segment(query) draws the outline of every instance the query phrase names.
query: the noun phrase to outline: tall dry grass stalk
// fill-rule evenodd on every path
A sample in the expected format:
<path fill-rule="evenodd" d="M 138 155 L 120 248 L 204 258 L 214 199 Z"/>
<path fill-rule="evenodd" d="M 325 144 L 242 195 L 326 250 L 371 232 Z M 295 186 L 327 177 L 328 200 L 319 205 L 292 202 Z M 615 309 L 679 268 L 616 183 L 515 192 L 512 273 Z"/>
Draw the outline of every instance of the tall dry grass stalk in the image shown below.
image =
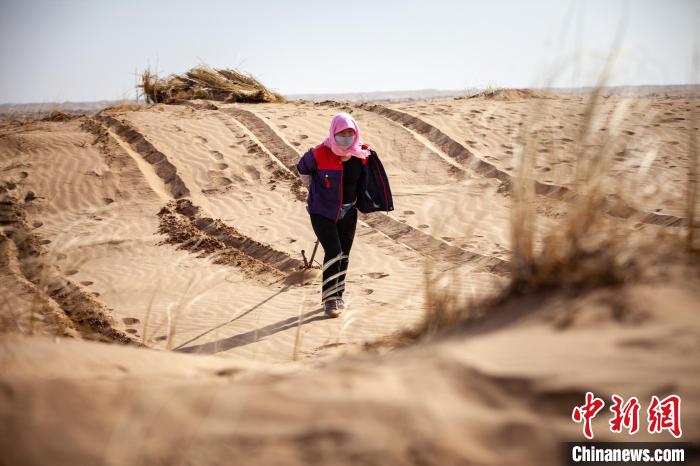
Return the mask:
<path fill-rule="evenodd" d="M 700 226 L 696 220 L 698 205 L 698 184 L 700 176 L 700 159 L 699 146 L 698 138 L 700 134 L 697 129 L 700 124 L 700 101 L 696 98 L 691 106 L 690 115 L 688 122 L 689 144 L 688 148 L 689 154 L 688 176 L 686 212 L 687 237 L 686 241 L 687 249 L 691 251 L 697 250 L 700 247 L 695 244 L 697 234 L 696 231 Z M 693 70 L 696 83 L 700 77 L 700 52 L 697 48 L 694 50 L 693 63 Z"/>
<path fill-rule="evenodd" d="M 299 358 L 302 342 L 302 327 L 304 311 L 304 306 L 305 296 L 300 305 L 299 308 L 295 337 L 294 344 L 292 354 L 292 360 L 296 362 Z"/>
<path fill-rule="evenodd" d="M 427 310 L 425 318 L 417 325 L 376 344 L 398 346 L 434 335 L 482 313 L 494 305 L 514 295 L 539 292 L 550 289 L 577 290 L 624 283 L 638 279 L 657 261 L 678 253 L 682 229 L 652 225 L 641 227 L 644 211 L 645 187 L 653 182 L 656 175 L 650 168 L 656 154 L 656 147 L 652 143 L 639 155 L 633 157 L 626 147 L 633 141 L 628 133 L 623 132 L 621 125 L 626 116 L 643 110 L 635 99 L 620 99 L 619 104 L 610 110 L 610 101 L 604 97 L 602 83 L 587 97 L 581 127 L 571 149 L 575 159 L 575 178 L 570 188 L 574 194 L 560 202 L 567 204 L 567 213 L 546 228 L 536 228 L 538 197 L 534 190 L 536 154 L 541 145 L 540 136 L 543 122 L 549 124 L 547 106 L 552 101 L 548 99 L 533 99 L 515 143 L 515 174 L 511 189 L 512 200 L 511 219 L 511 273 L 508 286 L 502 291 L 479 301 L 473 306 L 460 302 L 448 287 L 436 287 L 437 280 L 426 275 L 425 292 Z M 697 143 L 697 112 L 691 122 L 686 202 L 687 206 L 688 244 L 690 248 L 696 233 L 698 162 Z M 624 153 L 634 158 L 627 166 L 639 166 L 623 177 L 610 175 L 615 153 Z M 616 203 L 634 208 L 619 208 Z M 636 139 L 645 135 L 635 134 Z"/>

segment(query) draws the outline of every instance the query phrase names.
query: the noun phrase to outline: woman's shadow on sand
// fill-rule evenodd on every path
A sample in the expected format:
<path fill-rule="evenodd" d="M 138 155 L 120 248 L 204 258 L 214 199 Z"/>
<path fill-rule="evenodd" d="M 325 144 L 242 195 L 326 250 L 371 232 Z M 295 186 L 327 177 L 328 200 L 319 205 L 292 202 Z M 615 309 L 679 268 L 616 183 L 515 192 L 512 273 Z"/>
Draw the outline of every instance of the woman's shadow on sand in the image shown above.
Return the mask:
<path fill-rule="evenodd" d="M 294 316 L 284 320 L 276 322 L 260 328 L 219 340 L 198 345 L 177 348 L 175 351 L 186 353 L 197 353 L 212 354 L 253 343 L 273 334 L 284 331 L 299 325 L 304 325 L 316 321 L 329 319 L 325 314 L 315 315 L 323 312 L 323 309 L 318 309 L 298 316 Z"/>
<path fill-rule="evenodd" d="M 290 329 L 298 325 L 304 325 L 316 321 L 330 319 L 325 314 L 315 315 L 324 312 L 322 308 L 267 325 L 267 326 L 219 340 L 197 345 L 185 346 L 208 334 L 245 316 L 282 293 L 297 285 L 310 284 L 307 280 L 314 277 L 303 271 L 297 271 L 288 275 L 283 281 L 284 287 L 237 316 L 177 346 L 173 351 L 188 353 L 199 353 L 212 354 L 253 343 L 270 335 Z"/>

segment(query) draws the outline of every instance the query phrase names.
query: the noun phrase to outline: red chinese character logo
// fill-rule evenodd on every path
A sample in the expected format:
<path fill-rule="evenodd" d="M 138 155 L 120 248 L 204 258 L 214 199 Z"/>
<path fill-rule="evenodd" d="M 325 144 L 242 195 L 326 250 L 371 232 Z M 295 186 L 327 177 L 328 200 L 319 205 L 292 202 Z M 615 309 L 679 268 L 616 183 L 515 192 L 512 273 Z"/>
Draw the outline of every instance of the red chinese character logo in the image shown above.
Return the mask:
<path fill-rule="evenodd" d="M 682 432 L 680 422 L 680 408 L 681 400 L 679 396 L 675 395 L 670 395 L 660 401 L 658 397 L 654 395 L 649 406 L 647 411 L 648 419 L 648 433 L 660 433 L 664 430 L 668 430 L 675 438 L 680 438 Z"/>
<path fill-rule="evenodd" d="M 591 422 L 598 412 L 603 408 L 605 404 L 603 400 L 594 396 L 592 392 L 587 392 L 585 396 L 585 403 L 581 406 L 577 406 L 573 409 L 572 416 L 573 421 L 579 423 L 583 421 L 584 425 L 582 430 L 587 439 L 593 439 L 593 435 Z"/>
<path fill-rule="evenodd" d="M 620 433 L 623 427 L 629 430 L 629 434 L 635 434 L 639 429 L 639 415 L 640 405 L 638 399 L 635 397 L 631 397 L 627 402 L 623 404 L 623 399 L 617 395 L 612 395 L 613 405 L 609 408 L 614 414 L 614 416 L 609 422 L 611 432 Z"/>

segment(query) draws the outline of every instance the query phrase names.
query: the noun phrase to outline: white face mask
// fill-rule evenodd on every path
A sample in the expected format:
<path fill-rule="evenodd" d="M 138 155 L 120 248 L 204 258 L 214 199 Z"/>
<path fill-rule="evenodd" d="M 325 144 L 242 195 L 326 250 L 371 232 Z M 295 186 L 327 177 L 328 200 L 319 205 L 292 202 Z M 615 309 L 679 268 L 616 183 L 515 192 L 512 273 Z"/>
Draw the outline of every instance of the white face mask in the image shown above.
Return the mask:
<path fill-rule="evenodd" d="M 349 147 L 353 142 L 355 138 L 355 136 L 354 135 L 350 136 L 345 136 L 335 135 L 335 141 L 340 147 L 345 148 Z"/>

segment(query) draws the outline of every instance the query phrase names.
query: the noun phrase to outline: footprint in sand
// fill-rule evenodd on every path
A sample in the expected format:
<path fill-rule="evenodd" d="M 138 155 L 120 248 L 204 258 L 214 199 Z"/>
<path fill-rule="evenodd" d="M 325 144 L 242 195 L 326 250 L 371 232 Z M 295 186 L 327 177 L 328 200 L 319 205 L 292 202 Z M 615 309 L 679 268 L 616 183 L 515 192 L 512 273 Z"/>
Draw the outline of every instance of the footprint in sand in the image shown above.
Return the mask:
<path fill-rule="evenodd" d="M 43 224 L 43 222 L 39 221 L 34 221 L 32 224 L 32 225 L 34 228 L 38 228 L 42 226 Z"/>
<path fill-rule="evenodd" d="M 131 317 L 125 317 L 121 320 L 127 325 L 134 325 L 140 323 L 140 319 Z"/>
<path fill-rule="evenodd" d="M 316 348 L 315 349 L 317 350 L 333 348 L 341 347 L 342 346 L 347 345 L 347 343 L 339 342 L 333 342 L 335 343 L 330 343 L 319 346 Z"/>
<path fill-rule="evenodd" d="M 297 141 L 292 141 L 291 144 L 296 147 L 302 146 L 301 145 L 301 143 Z"/>
<path fill-rule="evenodd" d="M 130 328 L 125 330 L 126 332 L 131 334 L 135 334 L 139 331 L 136 329 Z"/>
<path fill-rule="evenodd" d="M 226 177 L 220 176 L 218 177 L 214 177 L 211 182 L 211 185 L 217 188 L 224 187 L 231 185 L 233 183 L 231 179 Z"/>
<path fill-rule="evenodd" d="M 227 168 L 228 168 L 229 165 L 225 163 L 219 163 L 215 165 L 218 170 L 223 170 Z"/>
<path fill-rule="evenodd" d="M 261 153 L 261 149 L 260 148 L 255 142 L 252 142 L 246 146 L 247 152 L 250 154 L 257 154 Z"/>
<path fill-rule="evenodd" d="M 233 174 L 232 177 L 238 185 L 239 184 L 244 184 L 248 182 L 248 180 L 241 176 L 236 174 Z"/>
<path fill-rule="evenodd" d="M 27 178 L 29 176 L 27 172 L 23 171 L 19 173 L 20 178 Z"/>
<path fill-rule="evenodd" d="M 223 377 L 228 377 L 237 374 L 241 370 L 237 368 L 225 368 L 219 370 L 214 373 L 218 376 Z"/>
<path fill-rule="evenodd" d="M 257 212 L 261 215 L 270 215 L 273 213 L 273 209 L 271 208 L 265 208 L 260 210 Z"/>
<path fill-rule="evenodd" d="M 429 225 L 425 224 L 422 224 L 417 227 L 419 228 L 423 228 L 421 229 L 429 228 Z"/>
<path fill-rule="evenodd" d="M 305 134 L 300 134 L 299 137 L 300 139 L 305 140 L 303 139 L 308 139 L 309 136 Z"/>
<path fill-rule="evenodd" d="M 454 238 L 447 236 L 443 236 L 441 237 L 444 241 L 449 242 L 455 241 L 454 240 Z"/>
<path fill-rule="evenodd" d="M 415 212 L 411 210 L 404 210 L 403 213 L 405 215 L 410 215 L 415 214 Z"/>
<path fill-rule="evenodd" d="M 114 199 L 108 197 L 104 197 L 106 198 L 103 198 L 103 200 L 106 204 L 110 204 L 114 202 Z"/>
<path fill-rule="evenodd" d="M 369 273 L 360 275 L 363 277 L 368 277 L 374 279 L 380 279 L 388 276 L 391 274 L 380 272 L 373 272 Z"/>
<path fill-rule="evenodd" d="M 39 243 L 43 245 L 50 244 L 51 242 L 52 241 L 48 239 L 44 239 L 39 242 Z"/>
<path fill-rule="evenodd" d="M 360 291 L 365 295 L 369 295 L 373 293 L 375 291 L 372 289 L 364 289 Z"/>
<path fill-rule="evenodd" d="M 198 141 L 203 144 L 208 142 L 208 140 L 202 136 L 196 135 L 194 138 Z"/>
<path fill-rule="evenodd" d="M 287 127 L 287 125 L 281 124 L 283 125 L 278 125 L 278 127 L 282 129 L 286 129 Z"/>
<path fill-rule="evenodd" d="M 78 270 L 74 269 L 70 269 L 65 272 L 64 275 L 69 276 L 74 275 L 78 273 Z"/>
<path fill-rule="evenodd" d="M 219 160 L 223 159 L 223 154 L 220 152 L 216 150 L 211 150 L 210 153 L 215 159 Z"/>
<path fill-rule="evenodd" d="M 635 135 L 635 132 L 634 131 L 626 130 L 621 131 L 625 134 L 629 135 L 632 136 L 630 135 Z"/>
<path fill-rule="evenodd" d="M 80 283 L 85 286 L 89 286 L 93 284 L 94 282 L 87 280 L 85 281 L 81 281 Z"/>
<path fill-rule="evenodd" d="M 154 338 L 155 341 L 163 341 L 167 339 L 167 337 L 166 335 L 162 335 Z"/>
<path fill-rule="evenodd" d="M 245 165 L 244 169 L 248 175 L 250 175 L 253 179 L 258 180 L 260 180 L 261 176 L 259 170 L 255 167 L 251 165 Z"/>

